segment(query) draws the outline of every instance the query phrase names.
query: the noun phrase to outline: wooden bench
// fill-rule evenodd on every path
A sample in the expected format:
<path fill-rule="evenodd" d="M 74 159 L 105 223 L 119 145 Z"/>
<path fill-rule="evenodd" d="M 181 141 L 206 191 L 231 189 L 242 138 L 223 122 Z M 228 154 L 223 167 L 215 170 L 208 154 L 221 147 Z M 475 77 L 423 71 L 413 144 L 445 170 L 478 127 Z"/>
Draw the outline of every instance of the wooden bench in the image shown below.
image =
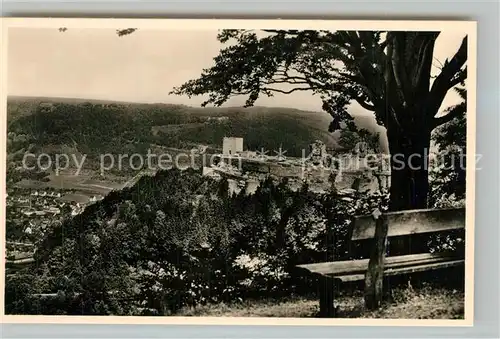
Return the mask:
<path fill-rule="evenodd" d="M 409 237 L 414 234 L 433 233 L 465 228 L 465 208 L 453 208 L 451 209 L 417 210 L 385 213 L 383 214 L 377 209 L 370 215 L 355 217 L 351 231 L 351 241 L 367 240 L 371 242 L 370 246 L 371 254 L 370 259 L 361 259 L 308 264 L 296 266 L 300 272 L 317 277 L 319 282 L 320 316 L 325 317 L 335 316 L 334 299 L 334 286 L 343 282 L 356 281 L 365 281 L 365 306 L 369 309 L 375 309 L 379 307 L 382 300 L 383 277 L 440 269 L 464 265 L 464 253 L 423 253 L 393 256 L 386 256 L 386 250 L 389 239 L 397 237 Z"/>

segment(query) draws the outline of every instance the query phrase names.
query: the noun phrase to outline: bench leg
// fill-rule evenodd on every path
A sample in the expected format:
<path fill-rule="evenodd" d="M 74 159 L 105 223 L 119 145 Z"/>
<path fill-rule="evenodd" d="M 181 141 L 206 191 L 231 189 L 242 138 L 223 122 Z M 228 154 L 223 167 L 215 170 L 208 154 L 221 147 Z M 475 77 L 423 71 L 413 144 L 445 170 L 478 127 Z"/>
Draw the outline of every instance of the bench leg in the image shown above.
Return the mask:
<path fill-rule="evenodd" d="M 320 317 L 326 318 L 335 316 L 334 299 L 334 280 L 330 278 L 321 276 L 319 279 L 319 288 L 320 310 Z"/>
<path fill-rule="evenodd" d="M 364 290 L 365 307 L 370 310 L 374 310 L 380 307 L 382 301 L 383 291 L 384 262 L 386 247 L 386 243 L 388 228 L 387 219 L 383 216 L 376 220 L 375 236 L 373 240 L 373 244 L 372 253 L 369 262 L 367 271 L 365 275 L 365 292 Z"/>

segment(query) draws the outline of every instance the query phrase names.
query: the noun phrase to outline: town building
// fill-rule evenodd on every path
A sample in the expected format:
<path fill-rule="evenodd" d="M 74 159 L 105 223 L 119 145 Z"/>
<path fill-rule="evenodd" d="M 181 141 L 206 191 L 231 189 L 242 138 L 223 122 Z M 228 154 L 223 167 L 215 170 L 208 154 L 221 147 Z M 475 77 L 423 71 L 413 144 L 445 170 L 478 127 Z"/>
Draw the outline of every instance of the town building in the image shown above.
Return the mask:
<path fill-rule="evenodd" d="M 237 137 L 224 137 L 223 140 L 223 155 L 230 155 L 228 156 L 239 154 L 237 153 L 243 152 L 243 138 Z"/>

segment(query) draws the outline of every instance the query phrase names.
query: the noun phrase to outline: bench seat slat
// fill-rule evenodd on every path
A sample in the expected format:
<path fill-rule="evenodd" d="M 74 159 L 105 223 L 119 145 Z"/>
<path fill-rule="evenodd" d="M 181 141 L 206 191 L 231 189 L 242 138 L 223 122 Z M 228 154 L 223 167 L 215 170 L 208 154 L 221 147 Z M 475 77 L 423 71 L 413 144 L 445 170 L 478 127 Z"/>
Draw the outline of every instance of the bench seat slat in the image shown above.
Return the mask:
<path fill-rule="evenodd" d="M 311 273 L 316 274 L 339 277 L 345 275 L 352 275 L 358 273 L 364 275 L 368 267 L 369 259 L 358 259 L 360 260 L 355 260 L 331 262 L 317 263 L 313 264 L 299 265 L 298 267 Z M 439 254 L 424 253 L 420 254 L 407 255 L 391 257 L 386 257 L 384 264 L 387 269 L 392 268 L 394 269 L 402 267 L 436 263 L 450 261 L 457 259 L 462 259 L 452 255 L 444 254 Z"/>
<path fill-rule="evenodd" d="M 419 272 L 440 269 L 459 266 L 464 264 L 465 260 L 463 259 L 457 259 L 457 260 L 435 263 L 426 264 L 414 266 L 405 267 L 397 268 L 390 268 L 384 269 L 384 276 L 392 276 Z M 365 279 L 365 274 L 350 274 L 352 275 L 347 275 L 335 277 L 335 278 L 344 282 L 356 281 L 360 281 Z"/>
<path fill-rule="evenodd" d="M 438 209 L 418 210 L 391 212 L 384 214 L 389 225 L 388 230 L 387 237 L 404 236 L 416 234 L 445 231 L 456 229 L 463 229 L 465 226 L 465 208 L 451 208 L 449 209 Z M 351 240 L 355 241 L 374 238 L 375 232 L 375 222 L 372 215 L 359 216 L 355 218 L 353 228 Z"/>

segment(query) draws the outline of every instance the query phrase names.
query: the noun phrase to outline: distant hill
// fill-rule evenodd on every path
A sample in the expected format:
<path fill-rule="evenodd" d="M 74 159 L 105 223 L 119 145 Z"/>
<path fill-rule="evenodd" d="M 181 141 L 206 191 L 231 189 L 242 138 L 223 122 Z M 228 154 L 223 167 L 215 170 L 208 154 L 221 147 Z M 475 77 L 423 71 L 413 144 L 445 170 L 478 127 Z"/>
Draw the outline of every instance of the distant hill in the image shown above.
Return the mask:
<path fill-rule="evenodd" d="M 160 103 L 152 104 L 67 98 L 25 97 L 10 96 L 8 100 L 8 132 L 29 135 L 35 145 L 71 145 L 77 147 L 79 152 L 94 154 L 101 152 L 117 152 L 139 148 L 146 149 L 148 144 L 153 143 L 170 147 L 189 148 L 198 144 L 203 144 L 213 148 L 220 148 L 223 136 L 236 136 L 243 137 L 245 147 L 250 150 L 283 148 L 288 150 L 288 155 L 300 156 L 302 149 L 307 149 L 311 142 L 318 139 L 324 142 L 331 148 L 337 148 L 338 134 L 329 133 L 327 128 L 332 118 L 326 113 L 276 107 L 210 107 L 204 108 Z M 385 131 L 369 116 L 358 116 L 354 119 L 360 127 L 379 133 Z"/>

